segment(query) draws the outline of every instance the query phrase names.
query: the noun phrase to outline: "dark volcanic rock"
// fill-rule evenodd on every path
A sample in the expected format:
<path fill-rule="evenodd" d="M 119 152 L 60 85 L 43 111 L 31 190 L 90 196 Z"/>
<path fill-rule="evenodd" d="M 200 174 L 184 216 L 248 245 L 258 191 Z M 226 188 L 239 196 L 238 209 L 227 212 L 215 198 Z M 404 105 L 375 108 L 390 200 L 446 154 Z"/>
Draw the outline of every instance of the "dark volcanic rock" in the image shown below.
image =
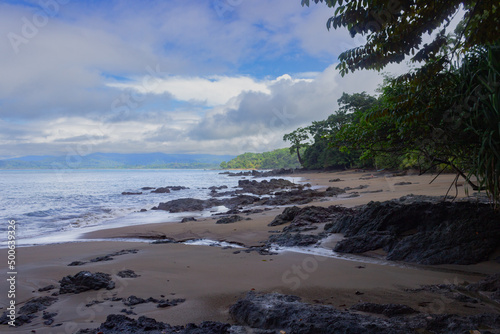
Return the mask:
<path fill-rule="evenodd" d="M 214 190 L 213 189 L 210 193 L 210 196 L 215 197 L 223 197 L 236 196 L 237 194 L 237 192 L 235 190 L 222 192 L 218 192 Z"/>
<path fill-rule="evenodd" d="M 346 192 L 346 190 L 336 187 L 328 187 L 325 192 L 326 197 L 327 196 L 332 196 L 330 197 L 336 196 L 340 194 L 342 194 Z"/>
<path fill-rule="evenodd" d="M 337 217 L 341 216 L 347 213 L 351 212 L 353 210 L 338 206 L 330 206 L 326 208 L 322 207 L 312 206 L 306 206 L 308 207 L 301 208 L 295 217 L 291 220 L 290 225 L 284 228 L 283 231 L 300 231 L 304 229 L 304 227 L 309 227 L 314 224 L 326 223 Z"/>
<path fill-rule="evenodd" d="M 365 189 L 369 187 L 368 185 L 359 185 L 361 186 L 353 187 L 346 187 L 343 189 L 344 191 L 359 190 Z"/>
<path fill-rule="evenodd" d="M 492 292 L 499 291 L 500 289 L 500 274 L 493 274 L 495 275 L 491 275 L 476 283 L 470 284 L 467 286 L 467 290 L 472 291 L 485 291 Z"/>
<path fill-rule="evenodd" d="M 396 306 L 381 305 L 380 309 L 391 309 L 402 316 L 395 316 L 388 319 L 383 319 L 374 316 L 355 314 L 343 311 L 339 311 L 330 306 L 320 305 L 310 305 L 302 303 L 298 297 L 275 294 L 260 295 L 250 292 L 245 298 L 239 301 L 230 308 L 230 314 L 237 323 L 261 329 L 274 330 L 278 333 L 282 331 L 288 333 L 309 334 L 349 333 L 362 334 L 366 333 L 375 334 L 402 334 L 418 332 L 425 333 L 467 333 L 472 329 L 483 328 L 500 329 L 500 314 L 486 314 L 467 317 L 460 317 L 452 315 L 414 315 L 410 317 L 403 317 L 411 310 L 400 305 Z M 373 310 L 380 307 L 369 307 Z"/>
<path fill-rule="evenodd" d="M 163 210 L 168 211 L 174 213 L 178 212 L 197 211 L 201 211 L 208 208 L 218 205 L 218 201 L 214 200 L 203 200 L 191 198 L 184 198 L 180 199 L 173 200 L 165 203 L 160 203 L 157 208 L 159 210 Z"/>
<path fill-rule="evenodd" d="M 90 262 L 98 262 L 109 261 L 113 260 L 113 256 L 112 258 L 110 255 L 104 255 L 106 256 L 102 256 L 91 259 Z"/>
<path fill-rule="evenodd" d="M 117 274 L 117 276 L 124 278 L 136 278 L 140 276 L 141 275 L 137 275 L 133 270 L 127 269 L 128 270 L 119 271 Z"/>
<path fill-rule="evenodd" d="M 156 209 L 161 210 L 165 210 L 173 213 L 176 212 L 201 211 L 212 207 L 224 205 L 230 209 L 234 209 L 243 206 L 250 205 L 258 201 L 260 199 L 258 197 L 246 195 L 238 195 L 240 196 L 233 197 L 226 199 L 211 199 L 203 200 L 191 198 L 186 198 L 173 200 L 165 203 L 160 203 Z"/>
<path fill-rule="evenodd" d="M 316 229 L 317 227 L 312 225 L 315 224 L 325 223 L 332 220 L 333 218 L 338 217 L 347 213 L 352 213 L 352 210 L 338 206 L 331 206 L 327 208 L 315 206 L 309 206 L 301 208 L 294 206 L 285 209 L 282 214 L 278 215 L 268 226 L 275 226 L 290 223 L 292 223 L 283 229 L 284 232 L 297 232 L 307 230 Z"/>
<path fill-rule="evenodd" d="M 218 173 L 220 174 L 224 174 L 230 176 L 243 176 L 264 177 L 268 177 L 284 175 L 293 174 L 297 172 L 300 172 L 300 170 L 294 169 L 287 169 L 283 168 L 281 169 L 277 169 L 263 172 L 255 170 L 242 172 L 229 172 L 229 171 Z"/>
<path fill-rule="evenodd" d="M 169 300 L 167 299 L 166 301 L 164 300 L 159 301 L 157 307 L 158 308 L 164 308 L 178 305 L 179 304 L 185 302 L 185 299 L 177 299 Z"/>
<path fill-rule="evenodd" d="M 277 189 L 296 188 L 298 187 L 294 183 L 287 180 L 281 179 L 272 179 L 268 181 L 264 180 L 259 182 L 255 180 L 249 181 L 251 180 L 238 180 L 238 187 L 243 189 L 237 191 L 237 193 L 250 193 L 260 195 L 268 194 Z"/>
<path fill-rule="evenodd" d="M 169 186 L 165 187 L 168 188 L 173 191 L 178 191 L 187 189 L 191 189 L 189 187 L 179 186 Z"/>
<path fill-rule="evenodd" d="M 173 326 L 142 316 L 135 320 L 122 315 L 109 315 L 106 320 L 99 328 L 82 330 L 77 333 L 89 333 L 96 334 L 100 332 L 107 334 L 130 333 L 170 334 L 174 333 L 187 334 L 241 334 L 245 333 L 266 334 L 291 333 L 298 334 L 324 334 L 337 333 L 360 334 L 368 333 L 373 334 L 440 333 L 450 334 L 465 333 L 477 329 L 485 329 L 484 333 L 490 333 L 486 329 L 496 332 L 500 329 L 500 314 L 484 314 L 465 317 L 443 314 L 436 315 L 430 314 L 418 314 L 412 309 L 404 305 L 381 305 L 369 303 L 357 304 L 352 309 L 369 313 L 382 314 L 388 317 L 384 319 L 378 316 L 353 313 L 348 311 L 340 311 L 330 306 L 322 305 L 313 305 L 302 303 L 299 297 L 283 295 L 274 293 L 263 295 L 250 292 L 244 299 L 240 300 L 230 308 L 230 315 L 240 326 L 214 322 L 203 322 L 198 326 L 191 324 L 184 326 Z"/>
<path fill-rule="evenodd" d="M 74 261 L 69 264 L 67 265 L 70 266 L 80 266 L 85 264 L 88 262 L 78 261 Z"/>
<path fill-rule="evenodd" d="M 492 299 L 498 303 L 500 303 L 500 274 L 491 275 L 476 283 L 471 284 L 466 287 L 467 291 L 483 292 L 487 292 L 491 299 Z"/>
<path fill-rule="evenodd" d="M 207 189 L 214 191 L 217 190 L 227 189 L 229 187 L 226 185 L 222 185 L 224 186 L 218 186 L 220 187 L 214 186 L 212 186 Z"/>
<path fill-rule="evenodd" d="M 181 223 L 185 223 L 191 221 L 197 221 L 196 218 L 192 217 L 186 217 L 182 219 L 181 222 Z"/>
<path fill-rule="evenodd" d="M 338 244 L 334 251 L 354 252 L 358 253 L 383 247 L 388 252 L 387 259 L 426 264 L 471 264 L 486 260 L 500 245 L 500 215 L 494 211 L 489 205 L 467 202 L 448 203 L 416 202 L 405 203 L 407 198 L 384 202 L 371 202 L 358 209 L 356 213 L 342 217 L 325 226 L 325 231 L 332 233 L 344 233 L 347 238 Z"/>
<path fill-rule="evenodd" d="M 390 317 L 420 313 L 409 306 L 398 304 L 386 304 L 364 303 L 354 304 L 350 309 L 352 310 L 370 313 L 378 314 L 382 314 L 388 317 Z"/>
<path fill-rule="evenodd" d="M 267 205 L 271 206 L 282 205 L 295 205 L 305 204 L 328 197 L 337 196 L 337 195 L 346 192 L 342 189 L 333 187 L 329 187 L 328 191 L 320 191 L 309 189 L 304 190 L 300 189 L 299 190 L 283 191 L 275 192 L 272 197 L 264 198 L 258 203 L 261 205 Z"/>
<path fill-rule="evenodd" d="M 59 280 L 60 286 L 59 294 L 73 293 L 77 294 L 85 291 L 92 290 L 98 290 L 104 288 L 110 290 L 115 287 L 115 283 L 111 279 L 110 275 L 101 272 L 93 273 L 86 271 L 82 271 L 73 276 L 69 275 L 65 277 L 60 281 Z"/>
<path fill-rule="evenodd" d="M 275 206 L 280 205 L 306 204 L 311 202 L 321 197 L 324 197 L 324 192 L 320 193 L 317 191 L 309 189 L 305 190 L 297 190 L 278 192 L 274 193 L 274 196 L 272 197 L 262 199 L 259 203 L 261 205 Z"/>
<path fill-rule="evenodd" d="M 97 257 L 90 260 L 90 262 L 95 262 L 110 261 L 114 259 L 113 256 L 118 256 L 132 253 L 133 254 L 137 253 L 139 251 L 136 249 L 129 249 L 127 250 L 122 250 L 112 253 L 102 256 Z"/>
<path fill-rule="evenodd" d="M 239 301 L 230 308 L 230 314 L 237 323 L 247 325 L 256 328 L 282 330 L 285 332 L 306 334 L 347 333 L 367 333 L 369 328 L 371 333 L 405 333 L 402 331 L 391 331 L 388 325 L 380 319 L 365 317 L 335 310 L 333 307 L 318 305 L 309 305 L 301 303 L 299 297 L 276 294 L 260 295 L 249 293 L 245 299 Z"/>
<path fill-rule="evenodd" d="M 218 220 L 217 220 L 216 224 L 228 224 L 237 222 L 243 220 L 244 218 L 240 216 L 236 215 L 232 215 L 232 216 L 225 217 Z"/>
<path fill-rule="evenodd" d="M 145 303 L 148 301 L 142 298 L 136 297 L 135 295 L 131 295 L 123 301 L 124 304 L 128 306 L 132 306 L 140 304 Z"/>
<path fill-rule="evenodd" d="M 223 199 L 219 201 L 219 205 L 223 205 L 231 209 L 241 208 L 241 207 L 250 205 L 255 203 L 260 200 L 260 198 L 255 196 L 245 195 L 238 195 L 238 196 L 226 199 Z"/>
<path fill-rule="evenodd" d="M 44 311 L 43 310 L 43 315 L 42 317 L 45 321 L 43 323 L 48 326 L 52 325 L 54 322 L 54 317 L 57 316 L 58 313 L 53 312 L 51 313 Z"/>
<path fill-rule="evenodd" d="M 43 310 L 55 303 L 58 299 L 54 297 L 51 297 L 47 296 L 45 297 L 39 297 L 29 301 L 19 309 L 19 314 L 32 314 Z"/>
<path fill-rule="evenodd" d="M 316 243 L 324 236 L 320 235 L 314 235 L 302 234 L 298 233 L 292 234 L 287 232 L 282 234 L 271 235 L 268 240 L 268 244 L 276 244 L 280 246 L 288 247 L 303 246 L 308 246 Z"/>
<path fill-rule="evenodd" d="M 413 183 L 411 182 L 406 182 L 402 181 L 404 182 L 398 182 L 393 185 L 410 185 Z"/>
<path fill-rule="evenodd" d="M 283 212 L 274 218 L 272 222 L 267 225 L 269 226 L 276 226 L 285 224 L 291 222 L 297 215 L 300 211 L 301 209 L 296 206 L 292 206 L 294 207 L 289 207 L 285 208 Z"/>
<path fill-rule="evenodd" d="M 162 187 L 158 188 L 154 189 L 156 190 L 150 191 L 153 193 L 170 193 L 170 189 L 166 187 Z"/>
<path fill-rule="evenodd" d="M 107 334 L 121 334 L 125 333 L 146 334 L 144 333 L 153 334 L 225 334 L 229 334 L 230 325 L 217 322 L 204 322 L 199 325 L 189 324 L 185 326 L 173 326 L 142 316 L 136 320 L 123 315 L 112 314 L 108 316 L 105 322 L 101 324 L 99 328 L 95 329 L 80 330 L 77 334 L 82 334 L 87 333 L 96 334 L 100 332 Z"/>
<path fill-rule="evenodd" d="M 375 231 L 371 231 L 366 234 L 353 236 L 353 237 L 339 241 L 336 246 L 335 249 L 336 252 L 347 253 L 363 253 L 368 251 L 386 247 L 396 242 L 396 238 L 392 235 L 385 231 L 379 232 Z"/>
<path fill-rule="evenodd" d="M 120 194 L 125 195 L 140 195 L 144 193 L 140 192 L 123 192 Z"/>
<path fill-rule="evenodd" d="M 26 323 L 28 323 L 37 316 L 35 314 L 45 309 L 55 303 L 58 299 L 54 297 L 45 296 L 47 297 L 39 297 L 31 300 L 27 302 L 21 307 L 20 307 L 14 323 L 16 326 L 20 326 Z M 4 312 L 0 318 L 0 324 L 7 325 L 11 319 L 7 317 L 7 312 Z"/>
<path fill-rule="evenodd" d="M 38 289 L 39 292 L 43 292 L 48 291 L 55 289 L 56 289 L 56 286 L 54 285 L 49 285 Z"/>

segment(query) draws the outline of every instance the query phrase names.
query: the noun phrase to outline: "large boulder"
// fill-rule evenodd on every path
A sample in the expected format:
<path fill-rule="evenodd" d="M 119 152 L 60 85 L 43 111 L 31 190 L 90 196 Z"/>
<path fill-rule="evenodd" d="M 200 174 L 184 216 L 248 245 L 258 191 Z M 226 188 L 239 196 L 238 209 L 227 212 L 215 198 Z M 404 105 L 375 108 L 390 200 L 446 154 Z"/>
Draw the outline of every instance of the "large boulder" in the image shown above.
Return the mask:
<path fill-rule="evenodd" d="M 60 289 L 59 294 L 74 293 L 76 294 L 90 290 L 98 290 L 104 288 L 110 290 L 115 287 L 115 283 L 111 280 L 111 276 L 109 274 L 101 273 L 102 272 L 93 273 L 86 271 L 82 271 L 73 276 L 69 275 L 65 277 L 59 281 L 60 285 Z"/>
<path fill-rule="evenodd" d="M 214 206 L 218 205 L 219 202 L 214 200 L 203 200 L 191 198 L 184 198 L 180 199 L 176 199 L 168 202 L 158 204 L 157 210 L 163 210 L 168 211 L 173 213 L 180 212 L 197 211 L 201 211 Z"/>
<path fill-rule="evenodd" d="M 407 204 L 403 201 L 394 200 L 385 202 L 371 202 L 360 208 L 354 213 L 339 218 L 325 226 L 325 231 L 331 233 L 344 233 L 346 239 L 337 244 L 334 250 L 339 252 L 358 253 L 383 248 L 387 251 L 387 259 L 424 264 L 472 264 L 486 260 L 500 245 L 500 215 L 492 209 L 489 205 L 469 202 L 450 203 L 446 202 L 411 202 Z"/>
<path fill-rule="evenodd" d="M 238 208 L 244 206 L 250 205 L 258 201 L 260 199 L 258 197 L 247 195 L 241 195 L 225 199 L 213 199 L 213 198 L 204 200 L 191 198 L 186 198 L 178 199 L 163 203 L 159 203 L 158 207 L 152 208 L 158 210 L 163 210 L 168 211 L 173 213 L 180 212 L 202 211 L 216 206 L 225 206 L 230 209 Z"/>
<path fill-rule="evenodd" d="M 307 230 L 316 229 L 315 224 L 318 224 L 330 222 L 334 218 L 352 212 L 352 210 L 338 206 L 323 207 L 315 206 L 308 206 L 301 208 L 294 206 L 285 209 L 282 214 L 278 215 L 268 226 L 274 226 L 289 223 L 291 224 L 284 228 L 283 231 L 296 232 Z"/>
<path fill-rule="evenodd" d="M 238 215 L 231 215 L 231 216 L 220 218 L 222 219 L 217 220 L 216 224 L 228 224 L 235 223 L 244 219 L 244 218 Z"/>
<path fill-rule="evenodd" d="M 302 303 L 299 297 L 283 295 L 274 293 L 261 295 L 251 292 L 245 298 L 240 300 L 230 308 L 230 314 L 238 324 L 245 325 L 263 330 L 273 330 L 277 333 L 316 334 L 343 333 L 400 334 L 421 332 L 422 333 L 465 333 L 478 328 L 500 329 L 500 314 L 484 314 L 467 317 L 462 317 L 451 315 L 436 315 L 422 314 L 412 315 L 415 311 L 405 305 L 393 305 L 359 304 L 357 308 L 365 312 L 387 314 L 391 318 L 385 319 L 374 316 L 338 310 L 330 306 L 324 305 L 313 305 Z"/>
<path fill-rule="evenodd" d="M 255 180 L 238 180 L 238 187 L 242 189 L 237 191 L 239 193 L 250 193 L 260 195 L 268 194 L 277 189 L 295 188 L 299 187 L 292 182 L 284 179 L 272 179 L 268 181 L 264 180 L 259 182 Z"/>

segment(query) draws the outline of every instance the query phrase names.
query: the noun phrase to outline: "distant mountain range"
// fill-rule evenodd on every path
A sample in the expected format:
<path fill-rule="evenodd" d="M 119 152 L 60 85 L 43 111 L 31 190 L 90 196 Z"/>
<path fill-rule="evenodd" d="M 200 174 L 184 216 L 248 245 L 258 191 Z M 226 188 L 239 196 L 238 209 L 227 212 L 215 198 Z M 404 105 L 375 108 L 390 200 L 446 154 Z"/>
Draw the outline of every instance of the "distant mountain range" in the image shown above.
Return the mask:
<path fill-rule="evenodd" d="M 235 156 L 229 155 L 193 154 L 175 154 L 155 153 L 133 154 L 105 153 L 95 153 L 83 156 L 76 155 L 58 156 L 28 156 L 17 158 L 0 160 L 0 169 L 109 169 L 144 168 L 196 168 L 200 169 L 211 168 L 219 168 L 221 162 L 232 160 Z"/>

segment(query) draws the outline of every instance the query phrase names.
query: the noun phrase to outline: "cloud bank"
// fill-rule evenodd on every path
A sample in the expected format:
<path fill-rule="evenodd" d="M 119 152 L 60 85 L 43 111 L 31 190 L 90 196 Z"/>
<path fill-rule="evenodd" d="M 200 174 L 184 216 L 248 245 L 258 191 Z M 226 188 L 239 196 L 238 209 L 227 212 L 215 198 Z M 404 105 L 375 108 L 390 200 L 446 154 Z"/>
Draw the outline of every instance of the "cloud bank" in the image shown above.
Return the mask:
<path fill-rule="evenodd" d="M 334 69 L 334 62 L 339 53 L 361 41 L 351 40 L 345 31 L 328 32 L 324 25 L 331 12 L 324 6 L 300 7 L 300 1 L 281 0 L 267 1 L 261 0 L 219 1 L 201 0 L 140 2 L 120 0 L 102 2 L 47 0 L 43 1 L 3 1 L 0 7 L 0 73 L 0 158 L 39 154 L 64 154 L 71 151 L 128 153 L 139 152 L 240 154 L 246 151 L 262 151 L 287 146 L 281 139 L 283 134 L 313 121 L 323 119 L 335 110 L 337 100 L 343 92 L 373 92 L 382 79 L 376 73 L 361 72 L 341 78 Z"/>

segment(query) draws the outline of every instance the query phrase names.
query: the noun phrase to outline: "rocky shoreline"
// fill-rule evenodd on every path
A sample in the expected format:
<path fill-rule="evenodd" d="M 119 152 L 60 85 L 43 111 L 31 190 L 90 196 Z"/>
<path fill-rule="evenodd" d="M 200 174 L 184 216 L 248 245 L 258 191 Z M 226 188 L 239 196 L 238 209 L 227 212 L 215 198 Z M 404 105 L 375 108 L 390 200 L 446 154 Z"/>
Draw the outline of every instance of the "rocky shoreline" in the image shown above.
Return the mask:
<path fill-rule="evenodd" d="M 223 258 L 233 257 L 235 262 L 243 254 L 256 253 L 266 263 L 274 260 L 280 247 L 318 249 L 331 252 L 372 256 L 373 251 L 384 260 L 423 265 L 457 264 L 470 265 L 490 260 L 500 249 L 500 216 L 489 205 L 468 199 L 451 201 L 439 196 L 408 195 L 384 201 L 371 201 L 361 205 L 331 205 L 332 201 L 346 200 L 384 191 L 367 184 L 353 184 L 341 186 L 343 179 L 331 178 L 325 187 L 313 190 L 310 183 L 296 184 L 285 179 L 255 180 L 241 179 L 236 188 L 210 187 L 210 199 L 185 198 L 159 203 L 153 210 L 190 213 L 225 205 L 229 210 L 203 222 L 195 215 L 182 219 L 182 224 L 189 233 L 196 224 L 216 226 L 230 234 L 257 220 L 278 206 L 281 210 L 264 223 L 272 229 L 259 244 L 235 250 L 228 246 L 229 253 Z M 100 271 L 106 268 L 104 264 L 143 254 L 134 248 L 68 261 L 70 268 L 86 265 L 85 269 L 59 276 L 57 283 L 38 288 L 39 297 L 32 298 L 21 307 L 16 324 L 22 328 L 40 320 L 45 327 L 61 326 L 60 312 L 53 310 L 63 298 L 95 291 L 106 297 L 89 300 L 84 307 L 90 309 L 105 304 L 122 308 L 119 315 L 113 311 L 91 328 L 79 327 L 78 333 L 234 333 L 260 333 L 265 334 L 304 333 L 500 333 L 500 275 L 483 275 L 480 282 L 430 285 L 405 290 L 398 303 L 389 300 L 383 303 L 362 300 L 363 285 L 353 295 L 361 299 L 349 306 L 342 304 L 334 306 L 321 299 L 312 303 L 292 294 L 247 289 L 245 296 L 227 306 L 229 318 L 225 321 L 208 321 L 173 325 L 143 315 L 136 307 L 147 309 L 177 308 L 190 302 L 189 297 L 167 299 L 164 294 L 141 295 L 137 293 L 120 296 L 117 278 L 128 280 L 140 280 L 151 274 L 130 266 L 133 270 L 123 268 L 114 275 Z M 411 306 L 401 303 L 401 298 L 411 300 L 414 294 L 427 294 L 452 300 L 466 308 L 482 310 L 470 315 L 434 312 L 426 307 L 426 300 Z M 165 233 L 160 239 L 155 233 L 145 238 L 156 240 L 152 244 L 165 246 L 140 247 L 161 257 L 162 250 L 194 238 L 186 237 L 184 231 L 177 238 Z M 160 188 L 146 187 L 140 190 L 165 193 L 183 190 L 182 186 L 169 186 Z M 269 177 L 275 175 L 252 172 L 242 172 L 227 175 L 240 176 Z M 5 312 L 0 319 L 0 325 L 9 323 Z M 398 182 L 393 185 L 409 186 L 412 182 Z M 372 181 L 373 174 L 357 178 Z M 330 243 L 331 238 L 343 236 L 338 242 Z M 306 257 L 301 264 L 308 259 L 316 261 L 315 257 Z M 243 235 L 256 233 L 243 230 Z M 122 193 L 127 196 L 139 193 Z M 338 187 L 329 186 L 333 181 Z"/>
<path fill-rule="evenodd" d="M 274 293 L 270 294 L 258 294 L 250 291 L 247 296 L 230 307 L 230 312 L 235 324 L 206 321 L 199 325 L 191 324 L 184 326 L 172 326 L 143 316 L 135 320 L 122 315 L 111 315 L 96 329 L 85 329 L 78 332 L 80 334 L 148 333 L 152 334 L 171 333 L 200 334 L 236 334 L 243 333 L 278 334 L 286 333 L 303 334 L 358 333 L 391 334 L 422 333 L 500 333 L 500 314 L 484 314 L 466 317 L 447 315 L 423 314 L 405 305 L 393 304 L 360 303 L 342 311 L 331 306 L 319 305 L 304 304 L 299 297 Z M 497 275 L 480 282 L 479 286 L 495 281 L 497 292 L 499 275 Z"/>
<path fill-rule="evenodd" d="M 245 219 L 238 215 L 244 212 L 251 213 L 257 207 L 295 205 L 287 208 L 267 226 L 286 225 L 280 233 L 272 235 L 262 247 L 268 251 L 274 245 L 290 247 L 314 245 L 332 234 L 343 234 L 345 238 L 338 243 L 333 250 L 339 253 L 360 254 L 381 249 L 385 252 L 387 260 L 429 265 L 444 264 L 473 264 L 487 260 L 494 251 L 500 248 L 500 216 L 489 204 L 467 201 L 447 202 L 441 197 L 407 195 L 398 199 L 382 202 L 373 202 L 354 208 L 347 208 L 335 205 L 327 207 L 314 206 L 300 207 L 296 206 L 333 197 L 369 187 L 365 185 L 343 188 L 329 187 L 324 190 L 312 190 L 310 184 L 297 185 L 285 179 L 260 180 L 240 180 L 236 190 L 222 192 L 224 198 L 219 198 L 217 188 L 211 189 L 213 198 L 204 200 L 189 198 L 178 199 L 161 203 L 152 210 L 164 210 L 172 213 L 181 212 L 201 211 L 217 206 L 225 206 L 230 210 L 222 215 L 215 224 L 231 224 Z"/>

